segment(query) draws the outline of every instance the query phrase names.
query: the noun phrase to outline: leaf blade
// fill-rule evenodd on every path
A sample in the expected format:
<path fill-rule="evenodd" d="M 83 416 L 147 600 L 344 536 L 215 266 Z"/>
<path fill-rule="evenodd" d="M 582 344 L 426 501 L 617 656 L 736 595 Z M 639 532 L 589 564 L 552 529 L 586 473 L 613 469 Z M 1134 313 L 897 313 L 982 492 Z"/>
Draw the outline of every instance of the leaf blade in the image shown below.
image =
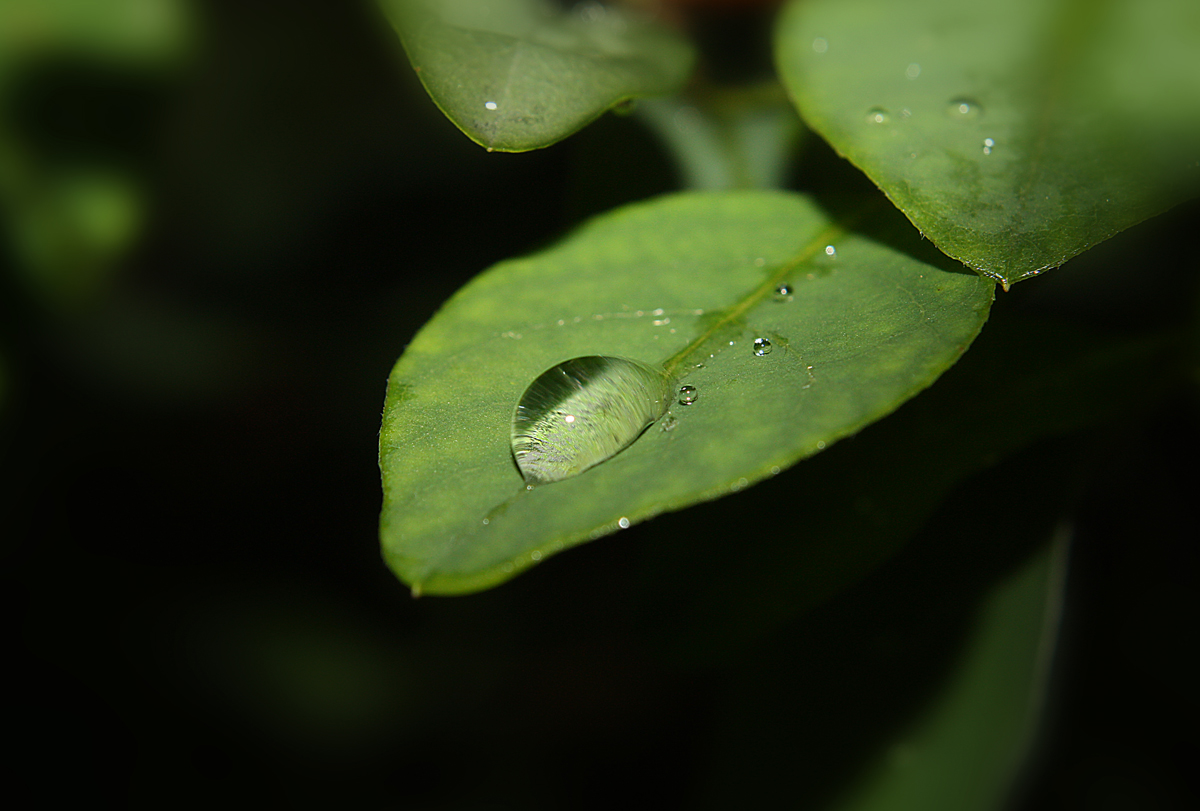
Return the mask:
<path fill-rule="evenodd" d="M 1194 145 L 1200 133 L 1200 67 L 1191 56 L 1200 46 L 1200 11 L 1180 0 L 1136 4 L 1116 0 L 1099 6 L 1066 0 L 1001 5 L 934 0 L 901 5 L 873 0 L 838 2 L 791 3 L 777 27 L 776 60 L 786 85 L 806 122 L 872 179 L 941 250 L 1007 286 L 1058 266 L 1079 253 L 1194 193 L 1200 176 Z"/>
<path fill-rule="evenodd" d="M 380 445 L 385 497 L 380 533 L 389 562 L 400 577 L 427 592 L 457 593 L 493 585 L 555 552 L 666 511 L 735 492 L 879 418 L 926 386 L 958 357 L 981 327 L 992 298 L 992 284 L 972 274 L 943 270 L 892 245 L 885 239 L 916 240 L 906 223 L 883 220 L 857 231 L 833 222 L 809 199 L 782 192 L 673 195 L 596 219 L 561 244 L 534 256 L 499 264 L 456 294 L 413 340 L 391 375 Z M 673 431 L 656 424 L 621 454 L 576 477 L 526 491 L 506 446 L 513 407 L 530 381 L 564 359 L 597 353 L 664 365 L 677 381 L 697 387 L 697 403 L 672 408 Z M 791 302 L 765 296 L 781 278 L 795 286 Z M 759 358 L 750 349 L 754 337 L 769 337 L 774 351 Z"/>
<path fill-rule="evenodd" d="M 694 58 L 691 46 L 672 31 L 613 8 L 587 7 L 581 12 L 553 10 L 537 0 L 501 0 L 483 5 L 471 1 L 414 3 L 410 0 L 382 0 L 426 91 L 444 114 L 472 140 L 491 151 L 521 152 L 549 146 L 578 130 L 616 104 L 632 98 L 669 93 L 685 83 Z"/>

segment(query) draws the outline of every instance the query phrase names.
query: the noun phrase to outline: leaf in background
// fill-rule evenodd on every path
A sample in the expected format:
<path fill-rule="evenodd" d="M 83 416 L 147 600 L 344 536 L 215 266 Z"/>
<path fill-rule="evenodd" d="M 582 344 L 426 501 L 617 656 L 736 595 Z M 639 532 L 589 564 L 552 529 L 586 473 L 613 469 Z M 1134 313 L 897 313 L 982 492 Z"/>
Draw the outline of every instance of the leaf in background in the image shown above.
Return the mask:
<path fill-rule="evenodd" d="M 567 12 L 540 0 L 382 0 L 428 93 L 444 114 L 470 138 L 490 150 L 517 152 L 549 146 L 575 132 L 619 102 L 632 98 L 670 93 L 685 83 L 695 56 L 689 44 L 676 33 L 620 9 L 587 2 Z"/>
<path fill-rule="evenodd" d="M 1001 807 L 1025 755 L 1037 723 L 1058 629 L 1068 539 L 1066 532 L 1001 582 L 983 602 L 959 663 L 919 722 L 898 738 L 846 801 L 833 804 L 834 811 L 898 811 L 903 808 L 926 811 L 981 811 Z"/>
<path fill-rule="evenodd" d="M 1106 2 L 1019 0 L 1014 3 L 944 0 L 897 3 L 886 0 L 807 0 L 790 4 L 777 27 L 776 58 L 784 81 L 806 122 L 869 176 L 941 250 L 1007 286 L 1057 265 L 1195 192 L 1200 175 L 1200 8 L 1193 0 L 1110 0 Z"/>
<path fill-rule="evenodd" d="M 70 111 L 59 120 L 75 143 L 73 149 L 66 149 L 23 117 L 17 100 L 29 104 L 28 96 L 46 92 L 38 82 L 39 74 L 60 65 L 83 75 L 97 74 L 149 79 L 160 78 L 186 55 L 193 33 L 190 5 L 184 0 L 112 0 L 103 4 L 87 0 L 6 0 L 0 3 L 0 203 L 4 204 L 18 272 L 24 274 L 30 286 L 56 305 L 84 299 L 101 285 L 139 233 L 145 206 L 143 183 L 118 158 L 108 157 L 94 145 L 96 123 L 89 115 L 121 115 L 81 96 L 49 99 L 44 106 Z"/>
<path fill-rule="evenodd" d="M 381 535 L 386 557 L 398 576 L 422 592 L 456 593 L 486 588 L 551 554 L 668 510 L 738 491 L 878 419 L 928 385 L 963 353 L 986 319 L 994 285 L 972 274 L 943 270 L 928 260 L 953 265 L 920 241 L 905 221 L 873 200 L 859 206 L 860 224 L 834 223 L 809 199 L 784 192 L 674 195 L 597 218 L 562 243 L 540 254 L 499 264 L 457 293 L 413 340 L 391 374 L 379 446 L 384 492 Z M 591 355 L 621 357 L 663 367 L 677 384 L 695 387 L 694 403 L 675 406 L 623 452 L 576 477 L 526 490 L 508 447 L 514 407 L 534 378 L 566 359 Z"/>

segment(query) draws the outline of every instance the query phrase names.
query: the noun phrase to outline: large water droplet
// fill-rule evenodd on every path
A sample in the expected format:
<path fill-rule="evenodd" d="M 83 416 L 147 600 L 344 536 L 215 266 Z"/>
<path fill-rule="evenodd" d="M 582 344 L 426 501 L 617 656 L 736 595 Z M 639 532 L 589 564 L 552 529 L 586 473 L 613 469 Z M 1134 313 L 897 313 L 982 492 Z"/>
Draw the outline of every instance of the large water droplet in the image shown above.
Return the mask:
<path fill-rule="evenodd" d="M 753 344 L 753 354 L 756 356 L 764 356 L 768 354 L 772 351 L 772 344 L 768 339 L 759 337 L 754 339 Z"/>
<path fill-rule="evenodd" d="M 983 114 L 983 107 L 974 99 L 967 97 L 958 97 L 950 101 L 947 110 L 948 115 L 958 120 L 970 120 L 978 118 Z"/>
<path fill-rule="evenodd" d="M 546 371 L 531 383 L 516 406 L 511 427 L 512 453 L 526 482 L 532 484 L 559 481 L 576 475 L 610 458 L 631 444 L 649 426 L 665 413 L 672 390 L 668 376 L 661 370 L 637 361 L 617 357 L 586 356 L 565 361 Z"/>
<path fill-rule="evenodd" d="M 696 402 L 698 395 L 696 387 L 689 385 L 684 385 L 679 389 L 678 402 L 682 405 L 690 405 Z"/>
<path fill-rule="evenodd" d="M 890 119 L 890 115 L 887 110 L 881 107 L 873 107 L 866 113 L 866 121 L 871 124 L 886 124 Z"/>

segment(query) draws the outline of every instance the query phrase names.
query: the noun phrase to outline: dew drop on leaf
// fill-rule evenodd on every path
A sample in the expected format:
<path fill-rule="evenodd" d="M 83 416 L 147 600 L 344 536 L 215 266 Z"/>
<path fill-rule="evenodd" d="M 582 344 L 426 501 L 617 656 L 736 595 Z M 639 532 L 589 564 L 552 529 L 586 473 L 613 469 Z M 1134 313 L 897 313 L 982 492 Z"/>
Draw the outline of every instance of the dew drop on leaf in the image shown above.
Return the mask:
<path fill-rule="evenodd" d="M 774 300 L 780 302 L 787 302 L 792 300 L 793 296 L 793 288 L 791 284 L 785 282 L 776 286 L 774 294 Z"/>
<path fill-rule="evenodd" d="M 682 405 L 690 405 L 696 402 L 698 395 L 696 387 L 689 385 L 683 385 L 679 391 L 678 402 Z"/>
<path fill-rule="evenodd" d="M 514 412 L 510 436 L 513 456 L 527 483 L 536 484 L 558 481 L 574 476 L 612 457 L 627 447 L 665 413 L 672 391 L 671 381 L 663 370 L 629 359 L 599 356 L 584 356 L 562 362 L 537 377 L 524 392 Z"/>
<path fill-rule="evenodd" d="M 966 97 L 960 97 L 950 100 L 947 110 L 949 116 L 958 120 L 970 120 L 978 118 L 983 114 L 983 108 L 976 100 Z"/>
<path fill-rule="evenodd" d="M 769 354 L 772 350 L 772 344 L 768 339 L 759 337 L 754 339 L 753 344 L 753 354 L 756 356 L 763 356 Z"/>
<path fill-rule="evenodd" d="M 866 121 L 871 124 L 886 124 L 890 119 L 890 114 L 884 108 L 878 107 L 873 107 L 866 113 Z"/>

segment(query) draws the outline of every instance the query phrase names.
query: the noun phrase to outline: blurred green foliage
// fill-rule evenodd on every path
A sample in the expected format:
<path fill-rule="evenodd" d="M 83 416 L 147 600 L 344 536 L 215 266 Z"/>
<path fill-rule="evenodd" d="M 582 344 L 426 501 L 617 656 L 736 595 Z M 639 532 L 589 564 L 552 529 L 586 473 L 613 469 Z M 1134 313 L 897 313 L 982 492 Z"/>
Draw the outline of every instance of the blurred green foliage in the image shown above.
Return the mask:
<path fill-rule="evenodd" d="M 126 122 L 117 119 L 127 108 L 128 91 L 146 83 L 164 82 L 186 55 L 194 24 L 187 0 L 4 0 L 0 5 L 0 207 L 16 270 L 49 306 L 75 305 L 99 291 L 141 232 L 147 204 L 144 171 L 137 171 L 146 156 L 134 154 L 135 143 L 122 143 Z"/>

